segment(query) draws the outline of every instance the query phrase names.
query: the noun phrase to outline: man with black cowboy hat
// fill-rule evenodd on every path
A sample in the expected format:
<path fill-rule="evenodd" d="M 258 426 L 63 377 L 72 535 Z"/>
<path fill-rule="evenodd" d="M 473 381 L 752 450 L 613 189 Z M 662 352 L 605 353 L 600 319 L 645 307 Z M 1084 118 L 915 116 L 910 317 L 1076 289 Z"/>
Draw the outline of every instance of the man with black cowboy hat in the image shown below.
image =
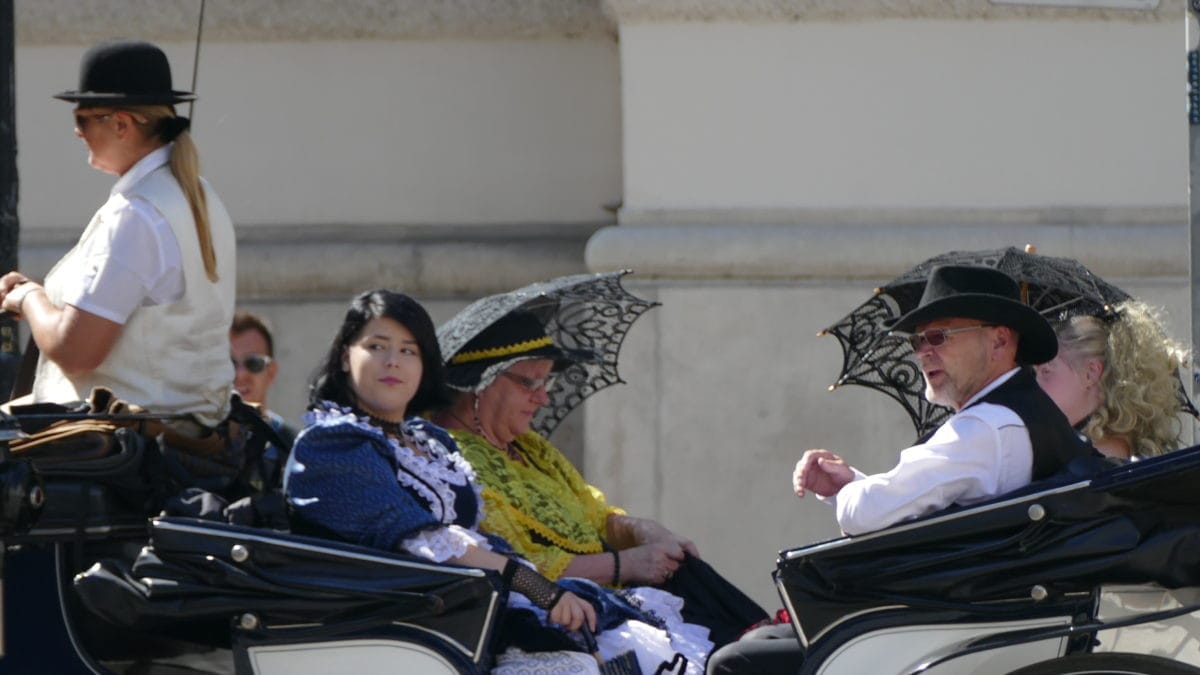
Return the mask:
<path fill-rule="evenodd" d="M 898 465 L 886 473 L 866 476 L 827 450 L 808 450 L 794 469 L 794 490 L 800 498 L 809 490 L 835 505 L 839 524 L 848 535 L 872 531 L 957 504 L 977 503 L 1052 475 L 1076 457 L 1092 454 L 1092 448 L 1076 434 L 1061 411 L 1039 386 L 1031 366 L 1054 359 L 1059 344 L 1051 326 L 1039 313 L 1020 301 L 1019 285 L 1005 273 L 991 268 L 967 266 L 934 267 L 919 306 L 891 324 L 892 333 L 908 337 L 926 382 L 926 399 L 954 409 L 956 413 L 920 443 L 902 451 Z"/>
<path fill-rule="evenodd" d="M 827 449 L 808 450 L 796 465 L 792 484 L 798 497 L 810 491 L 835 506 L 840 529 L 851 535 L 873 531 L 952 506 L 976 503 L 1018 489 L 1034 480 L 1048 477 L 1076 458 L 1094 453 L 1090 445 L 1074 432 L 1064 414 L 1039 386 L 1031 366 L 1054 359 L 1059 345 L 1051 325 L 1033 309 L 1020 301 L 1019 284 L 1006 274 L 993 268 L 949 265 L 934 268 L 918 307 L 888 325 L 893 334 L 907 336 L 926 381 L 926 399 L 953 408 L 956 413 L 931 434 L 900 453 L 900 462 L 889 472 L 867 476 Z M 790 625 L 766 627 L 715 653 L 708 662 L 708 673 L 794 673 L 804 656 Z"/>

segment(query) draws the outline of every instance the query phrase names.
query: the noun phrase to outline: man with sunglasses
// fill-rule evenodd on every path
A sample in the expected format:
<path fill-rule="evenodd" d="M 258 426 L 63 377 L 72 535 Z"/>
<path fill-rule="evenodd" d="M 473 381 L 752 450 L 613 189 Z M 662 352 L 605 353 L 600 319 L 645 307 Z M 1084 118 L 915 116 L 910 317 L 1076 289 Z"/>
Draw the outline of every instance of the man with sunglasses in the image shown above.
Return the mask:
<path fill-rule="evenodd" d="M 943 266 L 933 269 L 918 307 L 891 323 L 891 334 L 907 337 L 926 382 L 925 396 L 929 401 L 952 408 L 957 413 L 919 443 L 902 451 L 898 465 L 886 473 L 867 476 L 849 466 L 842 458 L 826 450 L 808 450 L 795 467 L 793 487 L 800 498 L 809 490 L 835 506 L 839 525 L 848 535 L 868 532 L 956 505 L 973 504 L 1020 488 L 1035 480 L 1048 477 L 1077 457 L 1093 454 L 1093 449 L 1074 432 L 1065 416 L 1038 385 L 1031 366 L 1054 359 L 1059 344 L 1051 326 L 1041 315 L 1020 300 L 1019 284 L 1005 273 L 989 267 Z"/>
<path fill-rule="evenodd" d="M 827 449 L 808 450 L 796 465 L 792 488 L 800 498 L 810 491 L 835 506 L 838 523 L 845 534 L 863 534 L 955 505 L 973 504 L 1021 488 L 1034 480 L 1049 477 L 1075 458 L 1095 454 L 1090 445 L 1074 432 L 1064 414 L 1039 386 L 1031 366 L 1052 360 L 1058 351 L 1057 337 L 1049 323 L 1021 300 L 1018 283 L 1006 274 L 992 268 L 965 266 L 934 267 L 918 307 L 888 325 L 893 334 L 907 337 L 925 379 L 927 400 L 953 408 L 956 413 L 931 434 L 900 453 L 900 463 L 886 473 L 867 476 Z M 761 627 L 713 654 L 707 664 L 708 675 L 738 673 L 795 673 L 804 656 L 790 624 Z"/>
<path fill-rule="evenodd" d="M 243 400 L 261 405 L 274 429 L 290 447 L 297 433 L 282 417 L 267 408 L 268 394 L 278 372 L 278 365 L 273 356 L 273 334 L 262 317 L 246 311 L 240 311 L 235 314 L 230 329 L 230 356 L 235 370 L 234 387 Z M 286 458 L 288 447 L 281 450 L 271 445 L 266 448 L 267 459 L 275 459 L 281 462 Z"/>

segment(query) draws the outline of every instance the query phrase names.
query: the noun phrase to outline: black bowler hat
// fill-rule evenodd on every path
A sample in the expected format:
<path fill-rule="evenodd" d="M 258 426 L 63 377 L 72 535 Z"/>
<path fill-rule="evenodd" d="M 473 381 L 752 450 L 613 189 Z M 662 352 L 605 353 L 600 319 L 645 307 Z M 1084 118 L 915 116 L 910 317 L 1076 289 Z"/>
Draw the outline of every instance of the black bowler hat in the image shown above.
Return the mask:
<path fill-rule="evenodd" d="M 1019 334 L 1016 360 L 1023 364 L 1039 364 L 1052 360 L 1058 352 L 1058 341 L 1052 326 L 1041 314 L 1020 300 L 1019 285 L 1011 276 L 993 268 L 978 266 L 943 265 L 933 268 L 917 308 L 883 326 L 892 331 L 908 332 L 917 326 L 937 319 L 956 318 L 976 319 L 991 324 L 1007 326 Z"/>
<path fill-rule="evenodd" d="M 559 371 L 577 362 L 595 360 L 595 353 L 585 350 L 566 350 L 556 345 L 548 335 L 541 320 L 531 312 L 516 310 L 500 318 L 469 341 L 457 352 L 446 357 L 448 386 L 460 391 L 479 391 L 489 386 L 499 374 L 518 361 L 537 359 L 545 359 L 554 361 L 553 371 Z"/>
<path fill-rule="evenodd" d="M 173 90 L 169 63 L 163 51 L 153 44 L 137 41 L 113 41 L 99 44 L 88 50 L 81 61 L 78 89 L 57 94 L 53 98 L 90 105 L 141 105 L 172 104 L 193 100 L 194 93 Z"/>

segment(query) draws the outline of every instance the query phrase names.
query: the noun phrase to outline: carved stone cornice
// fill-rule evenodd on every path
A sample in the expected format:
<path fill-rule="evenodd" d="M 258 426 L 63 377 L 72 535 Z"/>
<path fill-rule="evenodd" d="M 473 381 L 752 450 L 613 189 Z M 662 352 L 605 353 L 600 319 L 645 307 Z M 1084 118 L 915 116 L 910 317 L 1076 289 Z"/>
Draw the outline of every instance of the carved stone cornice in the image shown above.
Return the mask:
<path fill-rule="evenodd" d="M 614 37 L 619 24 L 666 22 L 752 22 L 849 21 L 899 19 L 975 20 L 984 19 L 1075 19 L 1142 22 L 1183 20 L 1184 0 L 1161 0 L 1157 9 L 1148 11 L 1002 5 L 986 0 L 456 0 L 342 0 L 243 0 L 234 2 L 208 2 L 205 11 L 204 37 L 215 42 L 258 42 L 328 40 L 383 40 L 440 38 Z M 116 36 L 138 35 L 165 42 L 195 40 L 200 2 L 196 0 L 30 0 L 14 3 L 18 45 L 89 44 Z"/>
<path fill-rule="evenodd" d="M 548 278 L 584 272 L 583 251 L 589 236 L 603 224 L 572 223 L 536 225 L 255 226 L 238 229 L 238 302 L 281 299 L 292 301 L 317 300 L 343 300 L 361 291 L 380 287 L 396 289 L 421 297 L 475 297 L 505 291 Z M 39 228 L 21 232 L 19 269 L 39 280 L 79 237 L 81 228 Z"/>
<path fill-rule="evenodd" d="M 995 4 L 989 0 L 603 0 L 606 13 L 615 17 L 620 25 L 679 21 L 784 23 L 806 21 L 850 21 L 900 19 L 969 20 L 991 19 L 1000 20 L 1025 19 L 1076 19 L 1138 22 L 1183 21 L 1184 0 L 1161 0 L 1155 10 L 1108 10 L 1085 8 Z"/>
<path fill-rule="evenodd" d="M 1108 278 L 1133 279 L 1186 276 L 1188 272 L 1187 215 L 1185 206 L 1160 208 L 961 210 L 778 212 L 735 211 L 623 214 L 620 226 L 602 228 L 589 240 L 585 254 L 589 269 L 596 272 L 625 268 L 637 270 L 639 279 L 779 281 L 887 278 L 932 255 L 943 251 L 985 249 L 1033 244 L 1041 254 L 1086 260 L 1096 273 Z"/>
<path fill-rule="evenodd" d="M 206 3 L 204 22 L 204 39 L 219 42 L 382 40 L 457 37 L 570 37 L 615 35 L 615 27 L 598 0 L 340 0 L 237 0 Z M 14 3 L 18 45 L 88 44 L 118 36 L 142 36 L 162 42 L 195 40 L 200 1 L 193 0 L 28 0 Z"/>

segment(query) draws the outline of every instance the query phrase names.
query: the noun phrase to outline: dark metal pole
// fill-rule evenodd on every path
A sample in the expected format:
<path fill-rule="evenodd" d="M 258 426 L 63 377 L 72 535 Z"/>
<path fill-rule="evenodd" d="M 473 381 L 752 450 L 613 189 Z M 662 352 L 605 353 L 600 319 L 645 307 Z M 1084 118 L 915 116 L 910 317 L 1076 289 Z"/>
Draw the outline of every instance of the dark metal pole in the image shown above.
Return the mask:
<path fill-rule="evenodd" d="M 15 108 L 15 33 L 14 0 L 0 0 L 0 274 L 17 269 L 18 257 L 19 227 L 17 207 L 18 201 L 17 146 Z M 17 322 L 6 313 L 0 316 L 0 398 L 8 399 L 20 362 L 17 327 Z"/>
<path fill-rule="evenodd" d="M 206 0 L 201 0 L 198 21 L 197 34 L 194 53 L 192 77 L 191 86 L 189 91 L 195 93 L 196 89 L 203 29 Z M 189 104 L 188 118 L 191 120 L 194 128 L 194 108 L 195 100 L 193 99 Z"/>
<path fill-rule="evenodd" d="M 18 179 L 16 162 L 15 97 L 15 33 L 14 0 L 0 0 L 0 274 L 16 269 L 17 261 L 18 229 L 17 205 L 18 201 Z M 20 362 L 16 321 L 6 313 L 0 312 L 0 399 L 8 399 Z M 7 571 L 5 550 L 0 547 L 0 658 L 6 653 L 8 648 L 5 638 L 8 632 L 6 622 L 12 615 L 7 612 L 8 605 L 3 581 Z M 7 461 L 7 442 L 1 458 Z"/>

